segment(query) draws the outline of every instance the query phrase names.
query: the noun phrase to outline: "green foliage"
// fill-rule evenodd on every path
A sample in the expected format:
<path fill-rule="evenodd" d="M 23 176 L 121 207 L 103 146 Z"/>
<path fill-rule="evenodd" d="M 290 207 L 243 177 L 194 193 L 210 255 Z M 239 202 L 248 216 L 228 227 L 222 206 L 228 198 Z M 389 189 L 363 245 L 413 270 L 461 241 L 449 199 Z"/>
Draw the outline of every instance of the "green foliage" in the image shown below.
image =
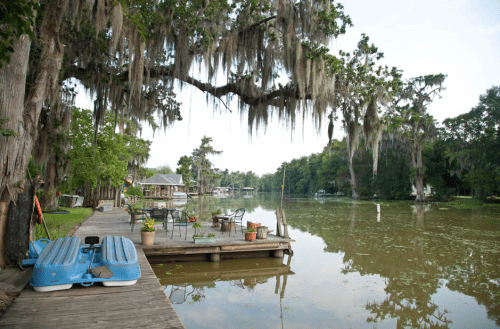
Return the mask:
<path fill-rule="evenodd" d="M 192 236 L 195 237 L 204 237 L 205 235 L 206 226 L 205 226 L 198 222 L 197 222 L 193 224 L 193 227 L 195 231 L 195 234 Z"/>
<path fill-rule="evenodd" d="M 141 229 L 142 232 L 154 232 L 157 230 L 155 226 L 155 220 L 148 217 L 146 217 L 142 224 Z"/>
<path fill-rule="evenodd" d="M 207 157 L 209 155 L 217 155 L 222 153 L 222 151 L 218 151 L 214 149 L 210 143 L 213 141 L 211 137 L 204 136 L 201 140 L 201 144 L 198 149 L 193 150 L 191 159 L 192 163 L 193 172 L 197 182 L 199 192 L 204 193 L 211 187 L 214 187 L 216 182 L 219 181 L 222 176 L 219 170 L 215 168 Z"/>
<path fill-rule="evenodd" d="M 122 186 L 124 177 L 128 175 L 127 162 L 130 157 L 124 137 L 114 133 L 114 119 L 112 115 L 107 115 L 105 122 L 99 130 L 97 134 L 97 143 L 94 148 L 91 142 L 94 136 L 94 132 L 92 114 L 91 110 L 84 110 L 74 109 L 72 125 L 69 135 L 71 150 L 69 154 L 71 161 L 71 165 L 69 177 L 69 185 L 73 189 L 84 186 L 94 189 L 98 183 L 119 187 Z"/>
<path fill-rule="evenodd" d="M 378 197 L 383 197 L 384 199 L 399 200 L 409 199 L 412 190 L 412 186 L 409 178 L 411 165 L 409 158 L 400 155 L 398 156 L 394 151 L 390 149 L 380 155 L 378 170 L 373 182 L 374 190 Z"/>
<path fill-rule="evenodd" d="M 155 175 L 156 173 L 156 171 L 154 169 L 144 168 L 144 171 L 141 173 L 147 178 L 149 178 Z"/>
<path fill-rule="evenodd" d="M 460 177 L 456 174 L 460 168 L 458 161 L 452 160 L 448 157 L 446 155 L 448 151 L 448 145 L 441 139 L 437 139 L 432 144 L 428 144 L 422 151 L 424 160 L 427 168 L 426 173 L 426 183 L 433 187 L 434 199 L 439 200 L 445 200 L 454 195 L 460 195 L 464 183 Z"/>
<path fill-rule="evenodd" d="M 127 188 L 126 196 L 127 195 L 135 195 L 140 197 L 141 198 L 145 197 L 144 196 L 142 190 L 143 189 L 139 186 L 131 186 Z"/>
<path fill-rule="evenodd" d="M 176 174 L 178 174 L 182 175 L 182 178 L 187 190 L 189 189 L 191 183 L 191 179 L 193 176 L 192 171 L 191 173 L 192 160 L 190 157 L 186 156 L 182 156 L 179 160 L 177 164 L 179 166 L 176 170 Z"/>
<path fill-rule="evenodd" d="M 472 190 L 483 198 L 500 193 L 500 148 L 500 128 L 498 124 L 500 121 L 500 86 L 495 86 L 486 91 L 486 94 L 480 96 L 480 103 L 469 112 L 453 118 L 446 119 L 443 123 L 444 126 L 440 137 L 444 142 L 447 149 L 446 155 L 452 161 L 456 161 L 460 163 L 460 170 L 457 172 L 463 172 L 464 181 Z"/>
<path fill-rule="evenodd" d="M 49 232 L 51 236 L 52 240 L 62 237 L 69 236 L 68 234 L 79 224 L 89 216 L 92 214 L 92 209 L 86 208 L 80 207 L 82 208 L 60 208 L 63 210 L 69 211 L 69 214 L 52 214 L 44 213 L 43 217 L 46 222 Z M 35 235 L 35 240 L 43 238 L 47 238 L 45 230 L 43 225 L 36 225 L 34 233 Z"/>
<path fill-rule="evenodd" d="M 35 1 L 13 0 L 6 1 L 2 1 L 0 5 L 0 70 L 6 64 L 10 63 L 10 55 L 15 52 L 14 45 L 15 40 L 20 38 L 20 35 L 27 34 L 31 40 L 34 35 L 32 29 L 35 24 L 35 19 L 37 7 Z M 2 122 L 0 120 L 0 127 Z"/>
<path fill-rule="evenodd" d="M 167 164 L 152 170 L 156 173 L 154 174 L 173 174 L 173 172 L 169 165 Z"/>
<path fill-rule="evenodd" d="M 450 202 L 444 203 L 442 204 L 444 205 L 460 209 L 479 209 L 487 205 L 482 201 L 478 199 L 467 199 L 459 198 L 461 199 L 456 199 Z"/>

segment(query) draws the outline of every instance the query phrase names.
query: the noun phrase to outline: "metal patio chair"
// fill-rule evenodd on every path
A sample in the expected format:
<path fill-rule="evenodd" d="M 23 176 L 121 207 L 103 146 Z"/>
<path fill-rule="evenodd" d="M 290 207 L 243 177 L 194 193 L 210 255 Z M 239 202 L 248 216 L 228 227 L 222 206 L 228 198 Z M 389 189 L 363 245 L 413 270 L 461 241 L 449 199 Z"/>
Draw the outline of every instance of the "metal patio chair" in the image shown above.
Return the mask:
<path fill-rule="evenodd" d="M 242 223 L 244 214 L 246 210 L 245 208 L 238 208 L 234 213 L 229 215 L 225 215 L 225 217 L 229 217 L 229 219 L 235 223 L 234 227 L 235 229 L 235 234 L 236 232 L 236 223 L 240 222 L 242 233 L 243 235 L 244 231 L 243 225 Z M 229 231 L 229 236 L 231 233 L 231 228 Z"/>
<path fill-rule="evenodd" d="M 131 218 L 130 216 L 131 231 L 133 232 L 134 226 L 134 222 L 135 216 L 136 214 L 131 206 L 132 205 L 127 204 L 127 206 L 130 212 L 130 214 Z"/>
<path fill-rule="evenodd" d="M 153 208 L 150 212 L 150 218 L 154 219 L 155 221 L 155 223 L 161 223 L 165 221 L 166 219 L 166 213 L 165 209 L 155 208 Z"/>
<path fill-rule="evenodd" d="M 185 227 L 185 240 L 187 240 L 187 227 L 192 224 L 194 224 L 189 221 L 189 217 L 187 213 L 183 211 L 179 210 L 176 210 L 172 212 L 171 213 L 173 225 L 172 230 L 171 240 L 173 238 L 173 234 L 176 226 L 180 227 L 179 228 L 179 235 L 181 238 L 181 227 Z"/>
<path fill-rule="evenodd" d="M 171 288 L 171 292 L 169 298 L 170 302 L 174 304 L 181 304 L 185 302 L 188 296 L 194 292 L 194 287 L 192 291 L 188 293 L 187 290 L 188 287 L 192 287 L 191 286 L 186 284 L 184 285 L 175 285 L 177 286 L 172 285 Z"/>

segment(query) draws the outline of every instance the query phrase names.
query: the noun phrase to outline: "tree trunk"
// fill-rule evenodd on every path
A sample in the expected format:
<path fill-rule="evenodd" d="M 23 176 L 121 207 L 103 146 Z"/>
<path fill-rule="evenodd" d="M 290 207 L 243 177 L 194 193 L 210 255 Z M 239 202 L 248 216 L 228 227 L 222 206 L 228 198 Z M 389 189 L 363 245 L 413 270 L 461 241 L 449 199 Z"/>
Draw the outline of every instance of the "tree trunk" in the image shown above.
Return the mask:
<path fill-rule="evenodd" d="M 352 199 L 357 200 L 359 199 L 359 194 L 357 190 L 357 187 L 356 176 L 353 163 L 353 159 L 351 158 L 349 159 L 348 160 L 348 164 L 350 172 L 350 184 L 352 191 Z"/>
<path fill-rule="evenodd" d="M 31 42 L 27 35 L 22 35 L 14 43 L 14 53 L 9 64 L 3 67 L 0 71 L 0 114 L 2 118 L 10 118 L 1 128 L 14 131 L 17 136 L 4 137 L 0 135 L 0 202 L 6 202 L 10 204 L 2 210 L 8 213 L 18 212 L 21 216 L 27 214 L 13 204 L 19 205 L 19 196 L 22 192 L 22 188 L 27 185 L 24 181 L 34 139 L 32 134 L 36 135 L 37 114 L 25 111 L 24 102 L 29 53 Z M 19 244 L 8 247 L 10 258 L 13 254 L 16 258 L 25 252 L 24 240 Z M 9 236 L 8 229 L 1 232 L 0 241 L 5 242 Z M 20 218 L 19 222 L 21 226 L 29 221 L 29 218 Z M 27 225 L 21 232 L 29 231 Z M 6 255 L 2 254 L 0 259 L 6 259 Z M 5 248 L 0 251 L 5 254 Z"/>
<path fill-rule="evenodd" d="M 424 184 L 423 182 L 425 171 L 423 166 L 422 157 L 421 146 L 418 142 L 413 149 L 415 153 L 412 157 L 412 161 L 415 172 L 415 179 L 416 197 L 415 202 L 420 203 L 425 202 Z"/>
<path fill-rule="evenodd" d="M 57 158 L 59 157 L 55 154 L 51 154 L 47 162 L 46 163 L 46 167 L 44 179 L 43 194 L 40 198 L 40 206 L 44 209 L 55 210 L 57 207 L 58 196 L 57 195 L 57 190 L 59 182 L 58 171 L 58 163 Z"/>
<path fill-rule="evenodd" d="M 425 210 L 424 205 L 420 204 L 417 204 L 416 207 L 417 214 L 416 221 L 416 226 L 419 228 L 424 228 L 424 216 Z"/>
<path fill-rule="evenodd" d="M 198 193 L 200 194 L 204 194 L 202 193 L 201 178 L 201 166 L 198 166 L 197 171 L 197 177 Z"/>
<path fill-rule="evenodd" d="M 14 184 L 23 180 L 26 176 L 26 171 L 31 154 L 33 141 L 32 134 L 36 132 L 36 121 L 38 118 L 35 113 L 24 112 L 24 103 L 26 79 L 30 46 L 31 42 L 27 35 L 22 35 L 14 44 L 15 53 L 11 57 L 11 62 L 0 70 L 0 112 L 1 118 L 9 118 L 10 120 L 3 125 L 1 129 L 10 130 L 14 130 L 17 136 L 3 137 L 0 134 L 0 201 L 8 202 L 12 198 L 17 199 L 17 190 L 13 188 Z"/>
<path fill-rule="evenodd" d="M 417 172 L 415 179 L 416 187 L 416 197 L 415 201 L 421 203 L 425 202 L 425 196 L 424 189 L 423 176 L 421 173 Z"/>
<path fill-rule="evenodd" d="M 65 175 L 69 168 L 69 161 L 66 155 L 69 148 L 69 144 L 66 135 L 69 129 L 73 109 L 62 104 L 57 104 L 56 106 L 44 107 L 40 115 L 39 122 L 38 136 L 33 154 L 34 160 L 38 163 L 44 163 L 45 167 L 44 184 L 43 188 L 44 192 L 39 201 L 42 207 L 51 210 L 57 208 L 58 198 L 57 194 L 59 185 L 61 180 Z"/>
<path fill-rule="evenodd" d="M 68 4 L 68 0 L 48 1 L 42 22 L 40 26 L 41 48 L 39 63 L 33 64 L 40 69 L 26 92 L 28 62 L 31 41 L 27 35 L 21 35 L 14 43 L 15 50 L 10 63 L 0 70 L 0 114 L 11 119 L 3 127 L 3 129 L 14 130 L 17 135 L 6 138 L 0 136 L 0 201 L 12 201 L 9 206 L 9 213 L 14 213 L 13 204 L 21 198 L 21 189 L 13 188 L 14 184 L 21 188 L 26 185 L 23 181 L 26 176 L 29 161 L 37 135 L 38 121 L 42 106 L 45 101 L 50 90 L 57 85 L 59 71 L 62 60 L 64 47 L 59 41 L 58 35 L 60 25 Z M 29 222 L 29 218 L 21 217 L 30 215 L 26 212 L 19 212 L 17 219 L 22 226 Z M 24 251 L 18 244 L 12 252 L 18 257 Z M 28 227 L 19 227 L 16 230 L 29 231 Z M 1 241 L 7 236 L 0 236 Z"/>

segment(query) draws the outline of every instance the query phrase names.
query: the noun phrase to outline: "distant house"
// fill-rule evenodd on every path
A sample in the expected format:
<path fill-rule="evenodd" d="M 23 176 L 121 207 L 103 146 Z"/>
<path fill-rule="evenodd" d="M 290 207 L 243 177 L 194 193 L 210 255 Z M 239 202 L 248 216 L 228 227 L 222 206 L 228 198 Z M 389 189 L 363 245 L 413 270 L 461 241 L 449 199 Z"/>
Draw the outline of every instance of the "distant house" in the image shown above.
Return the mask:
<path fill-rule="evenodd" d="M 174 197 L 174 192 L 185 192 L 185 185 L 182 179 L 182 175 L 172 174 L 157 174 L 138 183 L 141 185 L 144 196 L 149 198 L 158 199 L 165 199 Z"/>
<path fill-rule="evenodd" d="M 424 192 L 425 196 L 429 196 L 433 194 L 433 190 L 432 186 L 428 185 L 427 184 L 424 188 Z M 417 191 L 414 185 L 412 185 L 412 190 L 411 194 L 412 196 L 416 196 Z"/>

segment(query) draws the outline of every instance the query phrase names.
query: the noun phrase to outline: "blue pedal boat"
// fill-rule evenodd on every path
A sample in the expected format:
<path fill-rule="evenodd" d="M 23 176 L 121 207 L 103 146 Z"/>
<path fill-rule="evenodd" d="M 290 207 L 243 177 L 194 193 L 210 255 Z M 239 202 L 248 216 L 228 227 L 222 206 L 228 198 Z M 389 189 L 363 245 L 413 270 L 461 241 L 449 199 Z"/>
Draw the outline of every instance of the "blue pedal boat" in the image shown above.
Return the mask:
<path fill-rule="evenodd" d="M 34 270 L 30 283 L 36 291 L 42 292 L 69 289 L 73 284 L 78 283 L 84 286 L 90 286 L 97 282 L 102 282 L 104 286 L 125 286 L 135 284 L 141 275 L 136 249 L 132 241 L 124 237 L 112 236 L 106 236 L 99 245 L 99 237 L 86 237 L 84 245 L 79 237 L 71 237 L 61 238 L 44 245 L 43 249 L 34 262 Z M 34 241 L 36 247 L 38 241 Z"/>

